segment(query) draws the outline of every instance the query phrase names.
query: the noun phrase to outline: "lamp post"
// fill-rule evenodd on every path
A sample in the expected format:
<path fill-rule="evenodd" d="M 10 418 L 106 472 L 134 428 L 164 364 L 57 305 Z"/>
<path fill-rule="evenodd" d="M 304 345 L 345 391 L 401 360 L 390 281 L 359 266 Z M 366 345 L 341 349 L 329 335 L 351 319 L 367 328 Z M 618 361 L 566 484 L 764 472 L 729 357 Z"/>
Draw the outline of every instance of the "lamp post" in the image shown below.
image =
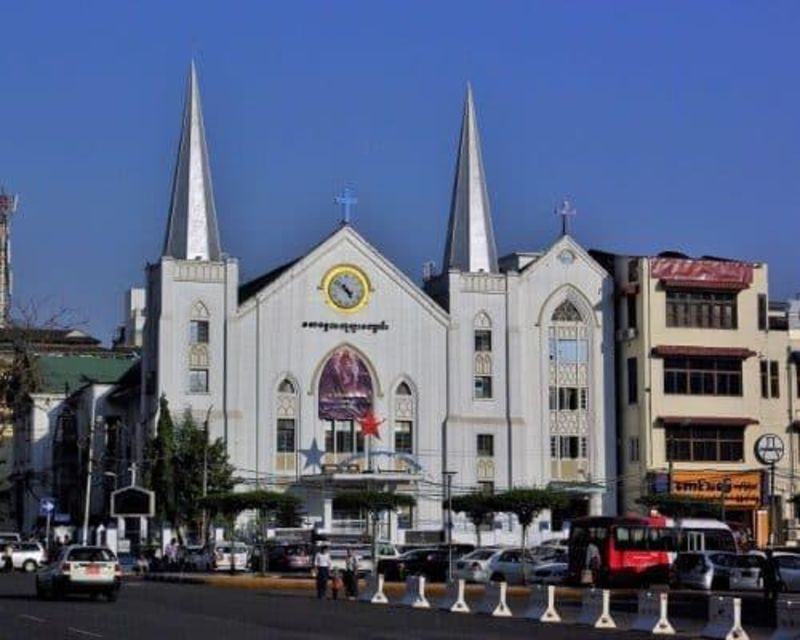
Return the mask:
<path fill-rule="evenodd" d="M 448 581 L 452 581 L 453 577 L 452 572 L 453 557 L 452 548 L 452 530 L 453 526 L 452 519 L 452 481 L 453 477 L 458 472 L 452 471 L 443 471 L 443 475 L 445 479 L 445 485 L 448 515 L 447 520 L 447 534 L 448 556 Z"/>
<path fill-rule="evenodd" d="M 204 438 L 203 463 L 202 494 L 204 498 L 207 496 L 208 488 L 208 457 L 209 435 L 209 422 L 210 414 L 213 409 L 213 404 L 208 408 L 204 422 Z M 202 512 L 202 535 L 203 545 L 207 544 L 208 538 L 208 533 L 207 510 L 204 505 Z"/>

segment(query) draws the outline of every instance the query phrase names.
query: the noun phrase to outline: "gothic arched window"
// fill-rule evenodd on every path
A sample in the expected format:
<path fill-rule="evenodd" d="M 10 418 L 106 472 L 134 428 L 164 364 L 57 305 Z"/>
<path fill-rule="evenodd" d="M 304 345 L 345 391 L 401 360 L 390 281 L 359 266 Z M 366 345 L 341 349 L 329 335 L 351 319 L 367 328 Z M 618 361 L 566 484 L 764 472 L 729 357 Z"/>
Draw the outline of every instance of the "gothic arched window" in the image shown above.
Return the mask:
<path fill-rule="evenodd" d="M 276 451 L 277 455 L 276 466 L 276 471 L 294 471 L 296 465 L 297 427 L 297 421 L 299 414 L 298 407 L 297 386 L 288 378 L 283 378 L 277 388 L 275 407 L 276 407 Z"/>
<path fill-rule="evenodd" d="M 474 398 L 479 399 L 492 399 L 492 321 L 486 313 L 482 312 L 475 317 L 474 324 L 474 349 L 473 364 Z"/>
<path fill-rule="evenodd" d="M 409 384 L 403 381 L 399 383 L 395 391 L 394 406 L 394 452 L 399 453 L 405 453 L 412 454 L 414 450 L 415 424 L 416 414 L 416 400 Z"/>

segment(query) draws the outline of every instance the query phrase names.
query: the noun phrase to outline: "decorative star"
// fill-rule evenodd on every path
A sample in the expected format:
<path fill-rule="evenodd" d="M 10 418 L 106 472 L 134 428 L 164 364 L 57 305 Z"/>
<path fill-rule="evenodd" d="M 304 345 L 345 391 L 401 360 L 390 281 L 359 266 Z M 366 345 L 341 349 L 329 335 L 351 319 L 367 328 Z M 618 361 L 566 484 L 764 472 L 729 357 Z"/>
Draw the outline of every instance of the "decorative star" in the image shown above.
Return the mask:
<path fill-rule="evenodd" d="M 373 412 L 370 412 L 358 421 L 361 425 L 362 436 L 372 436 L 380 439 L 378 428 L 385 420 L 380 420 L 375 416 Z"/>
<path fill-rule="evenodd" d="M 324 455 L 324 451 L 319 449 L 317 441 L 315 437 L 312 441 L 311 447 L 306 449 L 299 449 L 299 453 L 305 456 L 305 463 L 303 468 L 304 470 L 310 467 L 321 467 L 322 463 L 322 459 Z"/>

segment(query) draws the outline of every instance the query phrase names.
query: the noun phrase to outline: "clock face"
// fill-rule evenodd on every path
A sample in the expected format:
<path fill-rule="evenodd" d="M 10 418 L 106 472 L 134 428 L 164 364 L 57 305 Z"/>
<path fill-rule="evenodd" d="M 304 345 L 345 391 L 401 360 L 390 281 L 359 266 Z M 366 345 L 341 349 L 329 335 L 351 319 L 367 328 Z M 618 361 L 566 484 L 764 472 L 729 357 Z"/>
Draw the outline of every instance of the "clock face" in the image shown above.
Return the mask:
<path fill-rule="evenodd" d="M 354 312 L 360 309 L 366 304 L 369 291 L 369 284 L 367 278 L 361 270 L 354 267 L 342 265 L 334 268 L 327 273 L 323 282 L 323 288 L 327 301 L 337 309 L 346 312 Z"/>

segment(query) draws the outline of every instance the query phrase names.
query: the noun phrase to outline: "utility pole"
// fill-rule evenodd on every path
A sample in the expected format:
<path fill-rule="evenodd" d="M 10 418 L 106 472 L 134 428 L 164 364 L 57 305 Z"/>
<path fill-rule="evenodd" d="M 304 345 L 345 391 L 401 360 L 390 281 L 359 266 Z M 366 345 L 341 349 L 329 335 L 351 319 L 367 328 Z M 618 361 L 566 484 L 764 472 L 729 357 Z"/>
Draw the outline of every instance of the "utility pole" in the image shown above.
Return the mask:
<path fill-rule="evenodd" d="M 95 425 L 96 420 L 90 421 L 87 451 L 88 460 L 87 461 L 87 469 L 85 495 L 84 515 L 82 531 L 82 546 L 88 546 L 88 534 L 91 496 L 91 492 L 93 468 L 93 444 Z"/>
<path fill-rule="evenodd" d="M 213 409 L 213 405 L 209 405 L 204 422 L 204 438 L 203 461 L 203 469 L 202 490 L 203 498 L 207 497 L 208 487 L 208 457 L 209 435 L 209 422 L 210 414 Z M 202 535 L 203 545 L 207 544 L 208 538 L 208 531 L 207 510 L 204 505 L 202 512 Z M 230 556 L 233 556 L 232 551 Z"/>
<path fill-rule="evenodd" d="M 453 561 L 452 538 L 452 529 L 453 525 L 452 520 L 452 480 L 456 472 L 452 471 L 444 471 L 443 475 L 445 478 L 445 485 L 448 515 L 447 520 L 447 534 L 448 556 L 448 581 L 452 581 L 453 577 L 452 572 Z"/>

